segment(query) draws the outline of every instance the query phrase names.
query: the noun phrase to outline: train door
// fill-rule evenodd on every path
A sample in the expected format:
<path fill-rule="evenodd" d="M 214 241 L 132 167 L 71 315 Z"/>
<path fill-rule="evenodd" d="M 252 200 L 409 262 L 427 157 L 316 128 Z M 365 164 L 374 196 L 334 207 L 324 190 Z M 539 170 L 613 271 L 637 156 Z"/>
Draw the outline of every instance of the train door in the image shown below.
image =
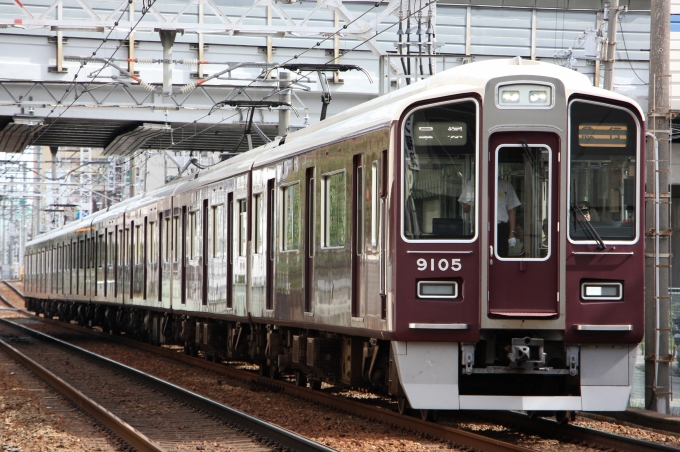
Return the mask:
<path fill-rule="evenodd" d="M 208 247 L 209 243 L 208 236 L 209 238 L 208 225 L 209 225 L 208 218 L 208 210 L 209 200 L 204 198 L 202 205 L 202 241 L 201 245 L 202 249 L 201 264 L 201 302 L 205 307 L 208 303 L 208 279 L 209 249 Z"/>
<path fill-rule="evenodd" d="M 226 246 L 227 261 L 226 276 L 226 294 L 227 308 L 233 308 L 233 281 L 234 241 L 233 236 L 234 232 L 233 228 L 234 222 L 234 205 L 233 192 L 230 192 L 227 197 L 227 208 L 226 219 L 227 223 L 226 228 L 227 229 L 225 242 Z"/>
<path fill-rule="evenodd" d="M 364 192 L 363 187 L 364 181 L 362 161 L 362 155 L 355 155 L 353 160 L 352 211 L 352 279 L 352 304 L 351 309 L 352 313 L 352 317 L 363 317 L 363 307 L 361 302 L 362 286 L 361 276 L 364 245 Z"/>
<path fill-rule="evenodd" d="M 304 251 L 304 312 L 312 312 L 313 306 L 313 266 L 315 238 L 314 232 L 315 220 L 315 189 L 314 166 L 306 169 L 306 184 L 305 184 L 307 195 L 305 205 L 305 228 Z"/>
<path fill-rule="evenodd" d="M 488 314 L 495 317 L 543 318 L 557 316 L 559 312 L 558 261 L 557 247 L 559 139 L 553 134 L 502 133 L 493 135 L 490 139 L 489 206 L 490 233 L 489 288 Z"/>
<path fill-rule="evenodd" d="M 186 305 L 187 279 L 187 271 L 188 257 L 187 240 L 181 239 L 183 237 L 188 237 L 187 230 L 187 206 L 182 206 L 181 225 L 181 231 L 179 238 L 181 242 L 181 259 L 180 292 L 180 301 L 182 305 Z"/>
<path fill-rule="evenodd" d="M 274 262 L 276 254 L 274 234 L 275 208 L 275 187 L 274 180 L 272 178 L 267 182 L 266 191 L 267 218 L 266 223 L 266 263 L 265 268 L 266 300 L 265 305 L 266 309 L 270 310 L 274 309 L 274 299 L 275 295 L 274 284 Z M 258 214 L 255 219 L 255 227 L 257 231 L 262 227 L 261 223 L 262 219 Z M 261 210 L 261 206 L 255 206 L 257 207 Z"/>

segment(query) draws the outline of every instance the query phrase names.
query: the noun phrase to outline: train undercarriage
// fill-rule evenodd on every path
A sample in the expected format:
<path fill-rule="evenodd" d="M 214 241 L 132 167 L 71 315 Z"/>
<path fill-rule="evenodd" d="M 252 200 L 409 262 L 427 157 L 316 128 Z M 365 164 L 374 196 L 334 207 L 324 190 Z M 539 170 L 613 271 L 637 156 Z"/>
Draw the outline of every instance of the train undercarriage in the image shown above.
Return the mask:
<path fill-rule="evenodd" d="M 104 331 L 157 345 L 183 345 L 185 353 L 214 361 L 244 361 L 258 365 L 260 375 L 278 379 L 284 374 L 293 378 L 297 385 L 320 389 L 323 382 L 340 387 L 364 388 L 377 393 L 396 396 L 400 413 L 416 412 L 424 419 L 433 420 L 438 409 L 518 409 L 540 415 L 555 415 L 560 422 L 568 422 L 573 413 L 604 402 L 625 407 L 631 383 L 636 347 L 609 345 L 582 347 L 564 344 L 558 332 L 485 331 L 478 343 L 407 343 L 411 354 L 406 353 L 406 343 L 260 323 L 230 321 L 110 305 L 76 302 L 27 299 L 27 308 L 34 313 L 87 327 L 99 327 Z M 612 386 L 608 368 L 601 369 L 603 362 L 617 372 L 621 381 Z M 428 372 L 435 380 L 422 379 Z"/>

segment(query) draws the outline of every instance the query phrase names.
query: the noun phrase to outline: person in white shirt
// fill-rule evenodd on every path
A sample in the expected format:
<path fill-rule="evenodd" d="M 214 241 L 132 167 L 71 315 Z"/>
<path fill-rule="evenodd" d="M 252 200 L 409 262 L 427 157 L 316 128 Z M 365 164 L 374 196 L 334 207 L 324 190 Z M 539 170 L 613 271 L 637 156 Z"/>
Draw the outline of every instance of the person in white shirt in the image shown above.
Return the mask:
<path fill-rule="evenodd" d="M 516 194 L 511 184 L 506 180 L 499 178 L 497 188 L 498 192 L 497 199 L 497 212 L 496 217 L 497 227 L 498 247 L 497 252 L 500 257 L 508 257 L 508 250 L 509 246 L 515 246 L 516 242 L 516 208 L 522 204 Z M 458 200 L 462 205 L 464 212 L 469 212 L 474 201 L 474 188 L 472 183 L 467 183 L 463 189 L 462 193 Z"/>

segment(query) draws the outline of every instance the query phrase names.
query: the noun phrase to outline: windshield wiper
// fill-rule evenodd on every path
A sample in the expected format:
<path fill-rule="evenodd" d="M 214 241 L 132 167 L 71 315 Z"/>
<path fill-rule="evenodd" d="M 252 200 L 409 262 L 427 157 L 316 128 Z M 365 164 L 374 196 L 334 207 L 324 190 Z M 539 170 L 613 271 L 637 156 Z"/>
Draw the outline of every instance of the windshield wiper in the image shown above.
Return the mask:
<path fill-rule="evenodd" d="M 584 230 L 589 237 L 593 240 L 597 242 L 597 248 L 600 250 L 605 250 L 606 246 L 600 236 L 590 222 L 586 220 L 584 215 L 582 211 L 577 204 L 573 203 L 572 206 L 572 210 L 574 213 L 575 218 Z"/>

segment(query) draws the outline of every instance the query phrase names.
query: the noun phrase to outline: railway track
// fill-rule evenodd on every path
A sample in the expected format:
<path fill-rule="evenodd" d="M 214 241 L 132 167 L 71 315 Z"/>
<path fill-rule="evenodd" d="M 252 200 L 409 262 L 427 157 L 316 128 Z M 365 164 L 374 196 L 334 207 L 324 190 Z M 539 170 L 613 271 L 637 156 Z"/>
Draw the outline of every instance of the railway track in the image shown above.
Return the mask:
<path fill-rule="evenodd" d="M 267 389 L 282 392 L 358 416 L 387 423 L 395 426 L 449 442 L 452 446 L 470 448 L 481 450 L 529 450 L 529 449 L 495 440 L 463 430 L 400 415 L 396 412 L 323 392 L 315 391 L 286 382 L 258 376 L 253 373 L 182 354 L 166 348 L 154 346 L 56 321 L 40 318 L 44 321 L 77 331 L 113 341 L 174 359 L 190 365 L 202 367 L 241 381 L 251 387 Z M 577 426 L 560 425 L 553 421 L 542 419 L 531 419 L 521 413 L 501 412 L 481 412 L 484 419 L 522 431 L 530 431 L 540 436 L 589 447 L 625 451 L 677 451 L 678 449 L 667 445 L 651 442 Z M 21 291 L 14 289 L 21 296 Z"/>
<path fill-rule="evenodd" d="M 0 347 L 68 397 L 77 405 L 108 427 L 138 451 L 192 451 L 213 448 L 250 451 L 316 451 L 328 452 L 332 449 L 270 424 L 98 355 L 5 319 L 0 319 Z"/>

